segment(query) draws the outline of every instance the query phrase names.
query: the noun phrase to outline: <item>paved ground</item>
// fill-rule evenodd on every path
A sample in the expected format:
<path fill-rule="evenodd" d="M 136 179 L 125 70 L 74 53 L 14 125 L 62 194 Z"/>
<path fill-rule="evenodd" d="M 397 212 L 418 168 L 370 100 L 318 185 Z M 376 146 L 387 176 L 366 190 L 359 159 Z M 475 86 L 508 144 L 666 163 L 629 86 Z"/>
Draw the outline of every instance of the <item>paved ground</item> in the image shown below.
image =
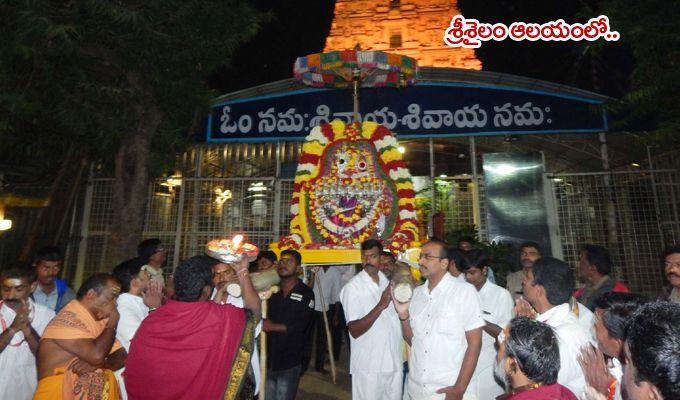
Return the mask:
<path fill-rule="evenodd" d="M 330 374 L 330 365 L 326 363 L 326 369 L 329 373 L 325 375 L 318 373 L 310 365 L 310 370 L 302 376 L 296 399 L 297 400 L 351 400 L 351 383 L 349 373 L 349 367 L 347 347 L 343 342 L 340 359 L 336 364 L 336 385 L 332 383 Z"/>

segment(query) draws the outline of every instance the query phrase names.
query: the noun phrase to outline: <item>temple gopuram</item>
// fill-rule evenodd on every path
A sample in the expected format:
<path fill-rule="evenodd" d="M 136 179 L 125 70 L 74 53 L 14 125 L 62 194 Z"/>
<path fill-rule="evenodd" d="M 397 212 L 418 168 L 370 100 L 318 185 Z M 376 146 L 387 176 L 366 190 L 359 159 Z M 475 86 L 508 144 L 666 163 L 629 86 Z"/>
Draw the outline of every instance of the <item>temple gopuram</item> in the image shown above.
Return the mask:
<path fill-rule="evenodd" d="M 476 57 L 473 49 L 459 48 L 454 49 L 444 44 L 443 36 L 453 16 L 461 14 L 456 0 L 385 0 L 379 1 L 357 0 L 337 0 L 335 4 L 334 17 L 330 33 L 327 38 L 324 51 L 354 48 L 358 45 L 362 50 L 381 50 L 408 56 L 417 60 L 419 66 L 448 67 L 481 70 L 483 65 Z"/>

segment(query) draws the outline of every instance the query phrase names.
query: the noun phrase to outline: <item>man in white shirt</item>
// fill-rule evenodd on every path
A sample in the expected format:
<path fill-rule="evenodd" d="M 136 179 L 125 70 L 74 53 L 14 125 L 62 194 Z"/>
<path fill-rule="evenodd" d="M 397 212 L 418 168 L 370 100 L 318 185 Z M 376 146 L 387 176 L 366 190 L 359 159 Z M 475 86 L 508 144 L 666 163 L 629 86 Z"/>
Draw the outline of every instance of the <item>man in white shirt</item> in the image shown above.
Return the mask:
<path fill-rule="evenodd" d="M 479 400 L 493 400 L 504 393 L 504 389 L 494 379 L 494 366 L 496 355 L 494 344 L 499 334 L 510 321 L 512 317 L 513 301 L 510 293 L 505 289 L 487 280 L 488 268 L 488 260 L 485 254 L 480 250 L 469 250 L 463 257 L 460 263 L 460 269 L 465 275 L 467 282 L 473 285 L 479 294 L 483 318 L 485 322 L 482 338 L 482 346 L 475 373 L 478 385 L 477 396 Z"/>
<path fill-rule="evenodd" d="M 163 296 L 161 283 L 152 279 L 149 273 L 142 267 L 146 264 L 141 260 L 137 258 L 123 262 L 114 268 L 113 274 L 119 281 L 121 285 L 121 292 L 117 300 L 117 307 L 120 317 L 117 325 L 116 338 L 128 353 L 131 343 L 138 328 L 149 313 L 161 306 Z M 127 399 L 127 394 L 122 376 L 124 368 L 113 372 L 118 381 L 121 393 L 121 399 Z"/>
<path fill-rule="evenodd" d="M 528 271 L 523 283 L 523 292 L 526 300 L 522 298 L 516 300 L 515 313 L 519 315 L 532 317 L 551 326 L 555 329 L 558 338 L 560 350 L 560 369 L 558 377 L 558 382 L 572 391 L 576 396 L 580 396 L 585 388 L 585 380 L 583 372 L 577 360 L 582 347 L 592 344 L 591 336 L 579 322 L 569 303 L 574 287 L 574 276 L 568 265 L 562 261 L 551 257 L 542 257 L 535 262 L 533 268 Z"/>
<path fill-rule="evenodd" d="M 448 273 L 448 261 L 446 255 L 446 245 L 442 242 L 433 240 L 424 244 L 421 250 L 419 265 L 422 276 L 427 279 L 426 283 L 414 289 L 413 297 L 409 303 L 399 303 L 392 299 L 401 324 L 404 339 L 412 346 L 409 359 L 408 391 L 411 399 L 416 400 L 447 399 L 445 400 L 476 399 L 477 385 L 473 376 L 481 348 L 483 320 L 478 293 L 473 286 L 459 281 Z"/>
<path fill-rule="evenodd" d="M 350 363 L 350 373 L 352 377 L 352 399 L 357 400 L 400 400 L 402 395 L 403 373 L 403 361 L 401 351 L 402 340 L 399 321 L 395 310 L 391 303 L 391 295 L 389 281 L 380 269 L 380 256 L 382 249 L 381 243 L 373 238 L 360 244 L 363 270 L 348 282 L 341 292 L 340 297 L 350 335 L 351 350 Z"/>
<path fill-rule="evenodd" d="M 0 303 L 0 399 L 25 400 L 32 399 L 37 386 L 36 354 L 40 338 L 46 326 L 55 314 L 53 310 L 35 303 L 30 297 L 31 291 L 35 289 L 36 285 L 33 272 L 26 267 L 15 267 L 4 270 L 0 276 L 2 299 Z"/>
<path fill-rule="evenodd" d="M 339 313 L 337 317 L 335 313 L 339 312 L 339 308 L 335 307 L 335 304 L 339 298 L 338 294 L 340 290 L 340 281 L 341 277 L 337 269 L 329 266 L 313 267 L 310 283 L 314 293 L 315 303 L 315 320 L 314 324 L 316 332 L 316 341 L 315 370 L 323 375 L 327 373 L 324 365 L 328 355 L 328 350 L 323 313 L 325 313 L 329 324 L 334 321 L 339 321 Z M 302 369 L 305 369 L 305 364 Z"/>

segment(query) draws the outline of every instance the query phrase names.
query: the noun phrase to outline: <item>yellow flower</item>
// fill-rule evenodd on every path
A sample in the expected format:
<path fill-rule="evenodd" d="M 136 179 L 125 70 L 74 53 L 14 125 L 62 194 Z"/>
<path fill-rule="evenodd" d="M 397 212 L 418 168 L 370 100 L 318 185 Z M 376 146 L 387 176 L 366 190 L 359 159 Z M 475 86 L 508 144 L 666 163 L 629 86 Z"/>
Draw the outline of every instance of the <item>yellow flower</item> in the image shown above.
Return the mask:
<path fill-rule="evenodd" d="M 395 161 L 402 160 L 402 156 L 397 149 L 393 148 L 390 149 L 385 151 L 381 154 L 381 156 L 382 160 L 386 163 L 391 161 Z"/>
<path fill-rule="evenodd" d="M 413 199 L 407 198 L 399 198 L 398 202 L 398 206 L 402 207 L 409 204 L 414 204 Z"/>
<path fill-rule="evenodd" d="M 334 134 L 336 140 L 340 138 L 344 138 L 345 136 L 344 132 L 345 130 L 345 125 L 343 121 L 339 119 L 336 119 L 332 121 L 331 120 L 330 124 L 333 130 Z"/>
<path fill-rule="evenodd" d="M 311 142 L 307 142 L 303 144 L 302 152 L 320 156 L 323 152 L 325 148 L 326 147 L 317 141 L 313 141 Z"/>
<path fill-rule="evenodd" d="M 396 183 L 396 186 L 397 190 L 413 190 L 413 187 L 411 182 L 398 182 L 400 183 Z"/>
<path fill-rule="evenodd" d="M 406 221 L 400 225 L 400 230 L 417 230 L 417 229 L 416 225 L 412 222 L 410 221 Z"/>
<path fill-rule="evenodd" d="M 362 129 L 361 133 L 362 137 L 366 139 L 370 139 L 376 129 L 377 129 L 378 125 L 376 122 L 371 121 L 367 121 L 362 123 Z"/>

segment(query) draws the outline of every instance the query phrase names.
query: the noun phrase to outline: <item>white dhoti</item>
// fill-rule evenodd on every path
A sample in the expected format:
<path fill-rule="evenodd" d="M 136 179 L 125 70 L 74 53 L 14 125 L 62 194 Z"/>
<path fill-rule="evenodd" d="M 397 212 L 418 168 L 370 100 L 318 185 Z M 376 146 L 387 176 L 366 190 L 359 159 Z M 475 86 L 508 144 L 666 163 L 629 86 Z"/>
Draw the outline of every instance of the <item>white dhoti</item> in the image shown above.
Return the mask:
<path fill-rule="evenodd" d="M 403 371 L 391 373 L 356 373 L 352 375 L 352 400 L 402 400 Z"/>

